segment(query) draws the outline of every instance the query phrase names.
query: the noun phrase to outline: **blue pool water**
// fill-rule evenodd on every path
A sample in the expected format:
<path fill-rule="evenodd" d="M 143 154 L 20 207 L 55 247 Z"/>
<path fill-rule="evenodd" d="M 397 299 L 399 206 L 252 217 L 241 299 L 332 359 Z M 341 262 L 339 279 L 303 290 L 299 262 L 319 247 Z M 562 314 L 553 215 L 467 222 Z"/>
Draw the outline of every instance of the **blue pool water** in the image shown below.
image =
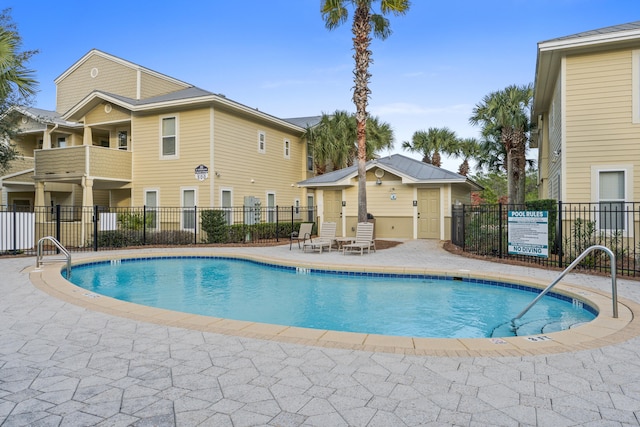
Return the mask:
<path fill-rule="evenodd" d="M 72 267 L 71 282 L 92 292 L 139 304 L 178 311 L 230 319 L 322 329 L 402 336 L 458 338 L 491 337 L 544 334 L 561 330 L 592 320 L 597 313 L 585 304 L 557 294 L 543 298 L 518 323 L 517 333 L 512 330 L 510 322 L 536 295 L 532 288 L 495 282 L 469 279 L 455 280 L 425 276 L 404 277 L 397 275 L 368 275 L 278 266 L 238 259 L 207 257 L 184 257 L 180 258 L 148 258 L 86 264 Z"/>

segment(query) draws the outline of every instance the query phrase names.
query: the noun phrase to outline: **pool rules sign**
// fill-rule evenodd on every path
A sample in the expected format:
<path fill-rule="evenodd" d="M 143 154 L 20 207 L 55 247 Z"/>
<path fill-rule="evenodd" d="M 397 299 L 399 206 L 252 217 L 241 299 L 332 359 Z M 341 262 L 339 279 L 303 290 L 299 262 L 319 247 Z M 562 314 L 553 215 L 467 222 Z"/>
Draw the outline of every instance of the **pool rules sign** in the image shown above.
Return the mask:
<path fill-rule="evenodd" d="M 548 211 L 508 211 L 508 253 L 510 254 L 534 256 L 548 258 Z"/>

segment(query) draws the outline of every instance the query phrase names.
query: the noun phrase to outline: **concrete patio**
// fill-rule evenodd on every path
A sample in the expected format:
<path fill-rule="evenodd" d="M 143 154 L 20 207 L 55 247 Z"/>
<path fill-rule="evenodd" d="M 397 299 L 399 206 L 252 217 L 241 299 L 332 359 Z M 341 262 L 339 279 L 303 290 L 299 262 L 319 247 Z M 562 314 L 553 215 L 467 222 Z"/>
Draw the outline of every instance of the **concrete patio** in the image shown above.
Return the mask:
<path fill-rule="evenodd" d="M 0 425 L 5 426 L 261 426 L 453 426 L 569 426 L 576 425 L 611 426 L 640 425 L 640 330 L 635 319 L 611 337 L 564 352 L 510 355 L 424 355 L 400 349 L 396 352 L 354 349 L 347 345 L 311 345 L 172 326 L 166 319 L 137 320 L 89 309 L 43 292 L 30 280 L 35 258 L 0 258 L 0 339 Z M 459 257 L 442 250 L 439 243 L 421 240 L 362 256 L 337 253 L 304 253 L 288 245 L 259 248 L 202 248 L 176 249 L 171 252 L 228 253 L 262 255 L 288 262 L 419 268 L 515 276 L 550 281 L 559 273 L 535 268 L 506 265 Z M 563 281 L 602 293 L 611 292 L 610 278 L 572 273 Z M 635 309 L 640 300 L 640 282 L 618 279 L 618 292 L 622 303 Z M 97 254 L 74 254 L 74 259 L 91 258 Z"/>

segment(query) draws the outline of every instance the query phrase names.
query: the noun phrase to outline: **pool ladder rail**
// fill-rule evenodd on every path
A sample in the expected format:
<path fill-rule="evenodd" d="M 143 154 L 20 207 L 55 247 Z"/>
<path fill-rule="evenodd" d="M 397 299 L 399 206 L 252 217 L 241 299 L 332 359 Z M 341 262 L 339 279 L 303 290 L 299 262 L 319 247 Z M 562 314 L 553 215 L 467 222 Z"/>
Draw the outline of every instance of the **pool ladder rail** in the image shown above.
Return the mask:
<path fill-rule="evenodd" d="M 607 247 L 600 245 L 595 245 L 588 248 L 579 256 L 550 284 L 524 309 L 515 317 L 511 321 L 512 325 L 515 329 L 515 321 L 521 318 L 525 314 L 545 295 L 567 274 L 573 270 L 587 255 L 595 250 L 601 250 L 608 254 L 610 258 L 611 268 L 612 297 L 613 309 L 613 318 L 618 318 L 617 292 L 616 275 L 616 258 L 614 253 Z"/>
<path fill-rule="evenodd" d="M 51 236 L 45 236 L 38 240 L 37 247 L 36 268 L 40 268 L 43 262 L 43 242 L 48 241 L 52 242 L 61 253 L 65 256 L 66 260 L 66 278 L 69 279 L 71 272 L 71 254 L 55 237 Z"/>

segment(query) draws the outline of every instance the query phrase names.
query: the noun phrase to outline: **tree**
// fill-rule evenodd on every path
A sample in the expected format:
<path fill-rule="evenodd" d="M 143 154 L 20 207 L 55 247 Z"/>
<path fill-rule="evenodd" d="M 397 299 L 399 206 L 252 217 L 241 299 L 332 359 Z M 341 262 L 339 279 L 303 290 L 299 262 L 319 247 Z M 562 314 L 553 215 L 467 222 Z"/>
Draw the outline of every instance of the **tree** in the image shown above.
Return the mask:
<path fill-rule="evenodd" d="M 470 170 L 469 161 L 471 159 L 475 159 L 479 156 L 480 150 L 480 145 L 477 139 L 473 138 L 465 138 L 458 141 L 457 151 L 455 154 L 456 157 L 463 159 L 458 171 L 459 175 L 467 176 Z"/>
<path fill-rule="evenodd" d="M 532 84 L 521 86 L 512 85 L 500 91 L 490 93 L 484 97 L 481 103 L 477 104 L 470 119 L 471 124 L 482 126 L 482 134 L 489 142 L 498 140 L 503 147 L 506 157 L 507 182 L 508 186 L 508 199 L 510 204 L 521 204 L 525 201 L 526 157 L 528 135 L 531 128 L 530 113 L 533 96 Z"/>
<path fill-rule="evenodd" d="M 476 194 L 475 199 L 475 204 L 484 204 L 507 203 L 507 177 L 504 171 L 490 171 L 488 172 L 481 172 L 471 177 L 473 181 L 484 187 L 484 189 Z M 528 168 L 526 172 L 526 192 L 525 201 L 528 202 L 538 199 L 537 176 L 537 171 L 532 168 Z"/>
<path fill-rule="evenodd" d="M 338 110 L 332 114 L 323 114 L 318 124 L 307 129 L 304 136 L 310 143 L 317 173 L 322 175 L 328 165 L 335 169 L 351 166 L 357 158 L 358 147 L 357 142 L 357 124 L 355 116 L 345 111 Z M 367 118 L 366 161 L 374 158 L 375 153 L 386 148 L 393 148 L 393 131 L 388 123 L 380 122 L 376 116 Z"/>
<path fill-rule="evenodd" d="M 14 147 L 8 142 L 17 132 L 14 126 L 15 120 L 11 107 L 16 106 L 27 105 L 31 100 L 31 96 L 35 95 L 37 88 L 37 83 L 34 77 L 34 71 L 27 68 L 26 64 L 37 51 L 20 51 L 22 40 L 10 15 L 11 9 L 4 9 L 0 14 L 0 117 L 3 117 L 0 121 L 0 172 L 6 169 L 9 162 L 15 158 L 17 154 Z"/>
<path fill-rule="evenodd" d="M 366 179 L 366 142 L 367 108 L 369 96 L 371 92 L 369 88 L 371 55 L 369 48 L 371 43 L 371 34 L 383 40 L 387 38 L 391 33 L 389 21 L 385 16 L 391 13 L 395 15 L 403 15 L 409 8 L 410 4 L 409 0 L 379 0 L 381 14 L 373 12 L 373 6 L 378 0 L 322 0 L 321 7 L 321 13 L 326 27 L 331 31 L 347 21 L 348 15 L 347 6 L 351 5 L 355 7 L 352 25 L 355 64 L 354 73 L 354 85 L 353 100 L 356 110 L 358 157 L 358 222 L 367 222 Z"/>
<path fill-rule="evenodd" d="M 417 152 L 423 154 L 423 162 L 432 164 L 437 167 L 441 167 L 441 154 L 454 155 L 457 151 L 457 146 L 458 140 L 454 131 L 445 127 L 443 128 L 430 128 L 426 131 L 418 131 L 414 132 L 411 142 L 405 141 L 402 145 L 403 149 L 413 152 Z"/>

